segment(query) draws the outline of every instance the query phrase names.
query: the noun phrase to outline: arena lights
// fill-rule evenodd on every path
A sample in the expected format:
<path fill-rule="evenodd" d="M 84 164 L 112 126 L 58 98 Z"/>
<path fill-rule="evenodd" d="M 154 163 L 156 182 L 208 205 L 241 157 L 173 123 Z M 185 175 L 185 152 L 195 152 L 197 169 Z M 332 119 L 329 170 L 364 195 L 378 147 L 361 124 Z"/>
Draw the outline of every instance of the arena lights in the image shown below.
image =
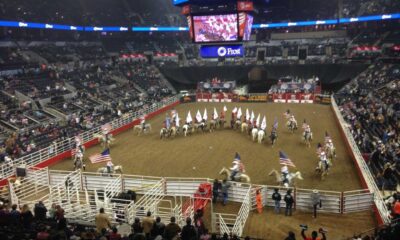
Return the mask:
<path fill-rule="evenodd" d="M 58 25 L 60 24 L 39 23 L 25 22 L 5 21 L 0 21 L 0 27 L 9 27 L 28 28 L 48 29 L 64 30 L 81 31 L 85 30 L 84 29 L 84 27 L 80 26 Z"/>
<path fill-rule="evenodd" d="M 377 21 L 387 20 L 400 19 L 400 13 L 393 13 L 391 14 L 375 15 L 346 18 L 308 21 L 290 22 L 277 23 L 253 24 L 252 28 L 254 29 L 275 28 L 288 27 L 307 26 L 350 23 L 356 22 Z M 0 21 L 0 27 L 32 28 L 41 29 L 69 30 L 72 31 L 86 31 L 90 32 L 95 31 L 108 32 L 115 31 L 124 32 L 129 31 L 129 28 L 124 26 L 114 26 L 110 27 L 94 26 L 85 26 L 87 27 L 77 26 L 63 25 L 47 23 L 18 22 L 15 21 Z M 158 31 L 163 32 L 174 31 L 189 31 L 189 27 L 132 27 L 130 31 L 139 32 L 149 32 Z"/>
<path fill-rule="evenodd" d="M 187 31 L 190 29 L 187 27 L 132 27 L 132 29 L 131 30 L 135 32 L 144 32 L 161 31 Z"/>

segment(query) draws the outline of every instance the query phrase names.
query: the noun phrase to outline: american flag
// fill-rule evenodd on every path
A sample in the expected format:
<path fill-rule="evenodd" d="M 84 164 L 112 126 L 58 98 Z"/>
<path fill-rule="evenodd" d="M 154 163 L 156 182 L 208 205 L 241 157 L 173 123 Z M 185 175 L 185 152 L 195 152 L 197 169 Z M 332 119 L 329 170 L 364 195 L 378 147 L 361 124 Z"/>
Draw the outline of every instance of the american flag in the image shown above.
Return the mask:
<path fill-rule="evenodd" d="M 102 152 L 103 153 L 93 155 L 89 157 L 89 159 L 91 162 L 92 163 L 96 163 L 108 161 L 112 161 L 111 156 L 110 158 L 110 153 L 109 149 L 107 149 Z"/>
<path fill-rule="evenodd" d="M 280 164 L 283 165 L 291 166 L 293 167 L 297 167 L 294 164 L 288 157 L 284 152 L 280 151 L 279 152 Z"/>
<path fill-rule="evenodd" d="M 112 127 L 110 123 L 107 123 L 101 126 L 101 131 L 108 132 L 112 129 Z"/>

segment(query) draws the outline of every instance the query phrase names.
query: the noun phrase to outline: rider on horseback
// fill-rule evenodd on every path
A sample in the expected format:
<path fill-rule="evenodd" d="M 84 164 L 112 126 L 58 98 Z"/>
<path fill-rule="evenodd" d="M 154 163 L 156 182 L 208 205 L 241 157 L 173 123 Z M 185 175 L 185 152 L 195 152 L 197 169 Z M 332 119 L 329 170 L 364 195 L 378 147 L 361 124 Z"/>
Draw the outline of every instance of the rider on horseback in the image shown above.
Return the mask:
<path fill-rule="evenodd" d="M 245 166 L 241 163 L 241 159 L 240 156 L 236 151 L 234 162 L 233 160 L 234 165 L 231 169 L 230 167 L 231 172 L 231 176 L 230 177 L 232 181 L 233 181 L 241 176 L 241 173 L 245 172 L 244 167 Z"/>
<path fill-rule="evenodd" d="M 325 152 L 323 150 L 320 154 L 320 157 L 321 167 L 324 167 L 324 170 L 327 171 L 328 171 L 330 166 L 329 167 L 329 163 Z"/>
<path fill-rule="evenodd" d="M 108 161 L 106 165 L 107 171 L 110 175 L 111 174 L 113 170 L 114 165 L 113 164 L 111 161 Z"/>
<path fill-rule="evenodd" d="M 287 185 L 289 185 L 289 181 L 288 177 L 289 173 L 289 168 L 285 165 L 281 168 L 282 180 L 282 184 L 286 186 Z"/>
<path fill-rule="evenodd" d="M 145 131 L 145 127 L 146 115 L 145 117 L 144 113 L 140 119 L 140 123 L 142 127 L 142 128 L 143 133 Z"/>

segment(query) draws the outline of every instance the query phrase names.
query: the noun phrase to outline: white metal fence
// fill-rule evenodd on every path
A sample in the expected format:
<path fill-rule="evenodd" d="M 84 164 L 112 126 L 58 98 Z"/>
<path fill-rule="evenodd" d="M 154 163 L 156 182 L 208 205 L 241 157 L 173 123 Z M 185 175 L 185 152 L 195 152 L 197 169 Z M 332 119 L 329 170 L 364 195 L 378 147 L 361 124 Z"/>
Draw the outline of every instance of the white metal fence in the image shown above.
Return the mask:
<path fill-rule="evenodd" d="M 374 199 L 373 193 L 370 193 L 369 190 L 357 190 L 353 191 L 348 191 L 343 193 L 343 213 L 357 212 L 366 210 L 370 210 L 373 207 Z"/>
<path fill-rule="evenodd" d="M 242 236 L 243 230 L 244 228 L 251 209 L 251 200 L 252 190 L 251 185 L 248 189 L 246 194 L 243 200 L 241 207 L 239 211 L 234 225 L 231 232 L 237 236 Z"/>
<path fill-rule="evenodd" d="M 377 186 L 373 176 L 367 164 L 363 158 L 361 153 L 355 141 L 347 124 L 343 118 L 335 100 L 333 96 L 331 98 L 332 107 L 349 144 L 354 155 L 357 165 L 368 188 L 370 193 L 374 193 L 373 197 L 375 205 L 383 222 L 386 224 L 390 223 L 390 212 L 387 208 Z"/>
<path fill-rule="evenodd" d="M 75 142 L 73 137 L 65 140 L 60 140 L 43 149 L 13 160 L 11 164 L 4 164 L 0 165 L 0 179 L 2 180 L 7 178 L 15 174 L 15 167 L 20 165 L 25 164 L 29 167 L 34 166 L 68 151 L 73 149 Z M 110 122 L 113 130 L 121 127 L 131 123 L 139 118 L 143 113 L 138 112 L 133 112 L 123 116 Z M 178 101 L 180 99 L 176 96 L 169 98 L 162 102 L 152 105 L 148 108 L 144 110 L 144 114 L 152 113 L 162 108 L 172 104 Z M 94 135 L 101 132 L 100 127 L 99 126 L 85 132 L 79 135 L 82 137 L 84 144 L 94 139 Z"/>

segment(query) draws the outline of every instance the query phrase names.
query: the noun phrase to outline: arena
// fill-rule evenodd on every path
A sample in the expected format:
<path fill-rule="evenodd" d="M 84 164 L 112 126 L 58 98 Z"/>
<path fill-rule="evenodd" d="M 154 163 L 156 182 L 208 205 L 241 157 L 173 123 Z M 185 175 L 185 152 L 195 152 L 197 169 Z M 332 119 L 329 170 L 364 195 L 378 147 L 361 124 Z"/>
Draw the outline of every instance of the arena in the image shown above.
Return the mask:
<path fill-rule="evenodd" d="M 181 240 L 273 240 L 278 239 L 397 240 L 400 235 L 400 30 L 400 0 L 339 0 L 327 1 L 305 0 L 118 0 L 45 0 L 35 1 L 0 1 L 0 239 L 19 240 L 32 239 Z"/>

